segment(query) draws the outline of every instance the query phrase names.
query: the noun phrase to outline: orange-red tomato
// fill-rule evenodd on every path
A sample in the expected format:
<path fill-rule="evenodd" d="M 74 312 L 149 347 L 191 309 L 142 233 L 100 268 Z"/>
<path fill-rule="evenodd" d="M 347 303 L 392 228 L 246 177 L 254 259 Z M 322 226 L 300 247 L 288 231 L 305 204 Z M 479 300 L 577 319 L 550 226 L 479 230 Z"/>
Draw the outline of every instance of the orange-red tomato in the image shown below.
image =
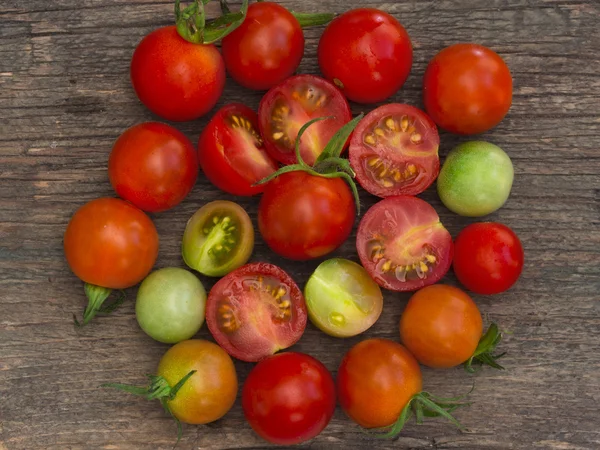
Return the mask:
<path fill-rule="evenodd" d="M 415 293 L 410 299 L 400 319 L 400 336 L 403 343 L 421 364 L 434 368 L 448 368 L 456 366 L 464 362 L 472 356 L 477 347 L 483 331 L 483 326 L 480 312 L 473 300 L 461 289 L 449 285 L 436 284 L 424 288 Z"/>

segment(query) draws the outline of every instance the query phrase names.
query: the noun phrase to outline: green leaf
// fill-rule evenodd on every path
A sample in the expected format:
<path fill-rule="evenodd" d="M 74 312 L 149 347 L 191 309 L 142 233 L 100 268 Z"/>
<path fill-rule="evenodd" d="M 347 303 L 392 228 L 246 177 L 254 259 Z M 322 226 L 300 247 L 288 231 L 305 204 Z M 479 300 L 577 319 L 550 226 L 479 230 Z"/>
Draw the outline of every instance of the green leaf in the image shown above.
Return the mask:
<path fill-rule="evenodd" d="M 204 7 L 210 0 L 195 0 L 192 4 L 181 10 L 180 0 L 175 0 L 175 10 L 176 24 L 179 35 L 184 39 L 195 44 L 211 44 L 223 38 L 237 28 L 245 19 L 248 7 L 248 0 L 243 0 L 239 12 L 235 13 L 231 13 L 225 0 L 221 0 L 222 16 L 214 19 L 207 20 Z"/>
<path fill-rule="evenodd" d="M 303 28 L 328 24 L 336 15 L 332 13 L 300 13 L 291 11 L 298 21 L 301 27 Z"/>

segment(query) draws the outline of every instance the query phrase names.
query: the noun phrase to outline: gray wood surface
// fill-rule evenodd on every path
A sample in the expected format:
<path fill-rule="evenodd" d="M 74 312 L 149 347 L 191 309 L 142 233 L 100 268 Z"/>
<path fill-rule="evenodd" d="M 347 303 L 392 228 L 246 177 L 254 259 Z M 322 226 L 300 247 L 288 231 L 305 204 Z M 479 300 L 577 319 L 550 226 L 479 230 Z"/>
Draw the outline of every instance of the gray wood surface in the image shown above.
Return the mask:
<path fill-rule="evenodd" d="M 504 343 L 506 372 L 487 370 L 470 377 L 461 369 L 445 371 L 423 370 L 426 390 L 442 395 L 466 392 L 475 380 L 472 407 L 455 412 L 469 430 L 462 432 L 438 419 L 419 426 L 410 424 L 397 442 L 369 442 L 339 409 L 324 433 L 301 448 L 337 448 L 600 449 L 600 55 L 600 3 L 596 0 L 491 0 L 375 1 L 295 0 L 282 2 L 287 8 L 308 12 L 327 10 L 337 12 L 368 4 L 391 12 L 405 25 L 414 43 L 415 61 L 410 79 L 393 100 L 421 106 L 421 78 L 428 60 L 445 45 L 470 40 L 492 47 L 506 59 L 514 76 L 514 103 L 507 118 L 495 129 L 481 137 L 503 147 L 513 160 L 516 175 L 512 195 L 503 209 L 486 218 L 507 223 L 520 235 L 526 252 L 526 266 L 519 284 L 503 295 L 474 297 L 485 315 L 510 332 Z M 113 194 L 107 176 L 107 158 L 115 138 L 130 125 L 156 118 L 137 101 L 127 76 L 134 46 L 151 30 L 172 21 L 171 0 L 1 0 L 0 15 L 0 449 L 169 449 L 175 444 L 175 426 L 157 404 L 97 387 L 105 381 L 144 382 L 143 374 L 152 372 L 167 346 L 153 341 L 140 330 L 134 316 L 135 289 L 128 289 L 128 301 L 112 317 L 101 317 L 80 331 L 73 328 L 72 313 L 81 314 L 85 301 L 81 282 L 68 270 L 62 251 L 62 234 L 72 213 L 87 200 Z M 258 199 L 233 198 L 218 191 L 201 175 L 193 193 L 175 210 L 152 216 L 162 239 L 157 267 L 184 266 L 178 249 L 186 220 L 205 202 L 219 198 L 232 199 L 246 207 L 255 223 Z M 295 349 L 315 355 L 335 373 L 343 353 L 362 338 L 376 336 L 398 339 L 397 323 L 408 296 L 387 292 L 382 319 L 363 336 L 345 340 L 328 337 L 310 325 Z M 239 401 L 225 418 L 207 426 L 185 426 L 179 449 L 266 448 L 245 422 Z M 273 256 L 258 234 L 253 261 L 266 260 L 283 266 L 302 286 L 319 262 L 295 263 Z M 471 220 L 453 215 L 442 206 L 433 188 L 421 196 L 435 206 L 453 236 Z M 317 74 L 316 48 L 322 27 L 306 30 L 307 46 L 300 72 Z M 256 108 L 261 96 L 229 81 L 218 106 L 238 99 Z M 208 118 L 176 126 L 195 141 Z M 465 139 L 442 133 L 441 156 Z M 336 254 L 356 260 L 353 236 Z M 253 365 L 237 362 L 238 376 L 243 380 Z M 368 207 L 376 200 L 363 192 L 362 203 Z M 369 109 L 353 104 L 354 114 Z M 451 272 L 443 282 L 457 283 Z M 198 336 L 210 338 L 205 326 Z M 215 281 L 201 278 L 208 289 Z"/>

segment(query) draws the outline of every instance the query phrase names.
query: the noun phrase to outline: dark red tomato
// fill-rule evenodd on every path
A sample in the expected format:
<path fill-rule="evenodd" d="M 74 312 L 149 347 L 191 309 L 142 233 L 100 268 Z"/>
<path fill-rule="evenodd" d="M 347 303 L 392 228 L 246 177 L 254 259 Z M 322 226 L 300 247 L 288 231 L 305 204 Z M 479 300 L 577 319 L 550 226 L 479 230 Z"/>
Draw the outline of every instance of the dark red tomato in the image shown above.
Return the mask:
<path fill-rule="evenodd" d="M 400 195 L 415 195 L 422 192 L 433 183 L 439 172 L 440 166 L 438 151 L 440 141 L 436 126 L 426 114 L 417 108 L 403 104 L 388 104 L 375 109 L 362 119 L 353 133 L 349 150 L 350 162 L 362 187 L 372 194 L 381 197 Z"/>
<path fill-rule="evenodd" d="M 520 241 L 516 234 L 508 227 L 500 223 L 484 222 L 469 225 L 460 232 L 455 241 L 455 253 L 453 268 L 458 280 L 468 289 L 479 294 L 496 294 L 506 291 L 517 281 L 521 274 L 524 262 L 524 252 Z"/>
<path fill-rule="evenodd" d="M 332 84 L 322 78 L 311 75 L 299 75 L 287 79 L 267 92 L 260 102 L 259 111 L 259 127 L 265 142 L 265 148 L 273 158 L 285 164 L 291 164 L 296 162 L 295 150 L 295 142 L 300 128 L 312 119 L 328 116 L 334 116 L 329 119 L 320 121 L 310 126 L 303 134 L 300 143 L 300 150 L 303 160 L 310 165 L 314 164 L 317 158 L 334 134 L 344 125 L 352 119 L 349 104 L 340 91 Z"/>
<path fill-rule="evenodd" d="M 206 307 L 206 319 L 209 330 L 217 342 L 232 356 L 240 360 L 254 362 L 265 358 L 296 343 L 303 333 L 307 322 L 307 311 L 305 301 L 301 291 L 289 275 L 277 266 L 265 263 L 251 263 L 234 270 L 217 282 L 210 291 Z"/>
<path fill-rule="evenodd" d="M 193 44 L 180 37 L 174 25 L 157 29 L 146 36 L 136 48 L 132 58 L 130 72 L 133 87 L 141 102 L 154 113 L 165 119 L 173 121 L 188 121 L 193 120 L 209 112 L 215 105 L 222 93 L 225 85 L 225 65 L 222 57 L 214 45 Z"/>
<path fill-rule="evenodd" d="M 475 44 L 456 44 L 442 50 L 429 63 L 424 76 L 424 104 L 427 112 L 440 127 L 450 132 L 465 135 L 481 133 L 490 129 L 499 124 L 509 110 L 512 100 L 512 80 L 509 68 L 500 56 L 489 48 Z"/>
<path fill-rule="evenodd" d="M 257 117 L 256 113 L 246 106 L 238 103 L 232 103 L 221 108 L 210 121 L 204 129 L 200 137 L 198 147 L 198 155 L 201 168 L 208 179 L 216 186 L 222 190 L 234 195 L 250 196 L 264 191 L 265 185 L 253 186 L 255 183 L 273 173 L 277 170 L 277 164 L 265 150 L 263 141 L 258 130 Z"/>
<path fill-rule="evenodd" d="M 346 12 L 332 21 L 325 30 L 319 42 L 318 51 L 319 66 L 324 76 L 340 87 L 348 99 L 361 103 L 373 103 L 382 101 L 396 93 L 408 78 L 412 64 L 412 45 L 406 30 L 393 16 L 374 8 L 361 8 Z"/>
<path fill-rule="evenodd" d="M 357 246 L 358 254 L 363 266 L 380 286 L 393 291 L 412 291 L 436 282 L 446 274 L 452 262 L 453 245 L 450 234 L 442 224 L 434 208 L 426 202 L 416 197 L 406 196 L 397 196 L 384 199 L 370 208 L 363 217 L 359 225 L 357 235 Z"/>
<path fill-rule="evenodd" d="M 353 227 L 356 210 L 353 197 L 347 184 L 341 178 L 326 178 L 299 171 L 282 174 L 268 184 L 259 204 L 258 217 L 259 230 L 264 240 L 273 251 L 280 255 L 293 260 L 306 260 L 323 256 L 338 248 L 349 236 Z"/>
<path fill-rule="evenodd" d="M 110 182 L 118 195 L 144 211 L 157 212 L 169 209 L 179 204 L 189 193 L 195 184 L 198 173 L 198 164 L 193 146 L 186 136 L 171 126 L 155 122 L 148 122 L 129 127 L 115 142 L 109 158 L 108 167 Z"/>
<path fill-rule="evenodd" d="M 223 39 L 221 48 L 227 70 L 234 80 L 245 87 L 258 90 L 266 90 L 281 82 L 293 74 L 299 65 L 304 53 L 304 36 L 299 22 L 287 9 L 276 3 L 270 2 L 250 3 L 246 17 L 242 24 Z"/>
<path fill-rule="evenodd" d="M 304 442 L 317 436 L 329 423 L 334 413 L 336 401 L 334 380 L 324 365 L 311 356 L 300 353 L 287 352 L 270 357 L 257 364 L 246 379 L 242 394 L 242 405 L 246 419 L 257 434 L 269 442 L 280 445 L 291 445 Z"/>

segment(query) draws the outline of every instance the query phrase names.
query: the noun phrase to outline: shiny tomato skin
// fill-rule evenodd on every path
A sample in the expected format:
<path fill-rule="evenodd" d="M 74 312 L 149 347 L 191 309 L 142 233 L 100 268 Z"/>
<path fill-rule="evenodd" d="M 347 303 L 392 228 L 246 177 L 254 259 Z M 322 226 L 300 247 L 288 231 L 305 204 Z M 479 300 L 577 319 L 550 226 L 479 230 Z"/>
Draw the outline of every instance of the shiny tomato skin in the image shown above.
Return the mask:
<path fill-rule="evenodd" d="M 458 279 L 468 290 L 480 294 L 498 294 L 511 288 L 521 275 L 524 262 L 524 253 L 522 245 L 517 235 L 508 226 L 498 223 L 488 222 L 470 224 L 460 232 L 455 241 L 455 258 L 453 262 L 453 269 Z"/>
<path fill-rule="evenodd" d="M 425 72 L 423 84 L 423 97 L 426 111 L 440 127 L 452 133 L 467 135 L 482 133 L 496 126 L 506 115 L 512 103 L 512 79 L 510 71 L 503 59 L 491 49 L 477 44 L 462 43 L 453 45 L 442 50 L 431 60 Z"/>
<path fill-rule="evenodd" d="M 347 12 L 334 19 L 325 30 L 319 42 L 318 51 L 318 60 L 321 71 L 325 77 L 340 87 L 347 98 L 355 102 L 368 104 L 383 101 L 397 92 L 409 76 L 413 59 L 412 45 L 406 30 L 393 16 L 374 8 L 359 8 Z"/>
<path fill-rule="evenodd" d="M 148 216 L 136 207 L 125 201 L 113 198 L 101 198 L 89 202 L 78 209 L 70 220 L 64 235 L 64 249 L 67 261 L 72 271 L 84 282 L 111 289 L 123 289 L 132 286 L 143 280 L 152 268 L 158 255 L 159 239 L 155 226 Z"/>
<path fill-rule="evenodd" d="M 473 355 L 481 337 L 483 329 L 482 319 L 479 310 L 473 300 L 461 289 L 448 285 L 436 284 L 424 288 L 416 292 L 409 301 L 401 317 L 399 329 L 402 342 L 421 364 L 434 368 L 451 368 L 464 362 Z"/>
<path fill-rule="evenodd" d="M 167 210 L 179 204 L 189 193 L 195 184 L 198 174 L 198 164 L 193 146 L 187 137 L 176 129 L 166 124 L 155 122 L 146 122 L 134 126 L 126 130 L 115 142 L 109 158 L 108 167 L 110 182 L 118 195 L 143 210 L 149 212 L 159 212 Z"/>
<path fill-rule="evenodd" d="M 228 73 L 241 85 L 248 88 L 258 90 L 266 90 L 274 86 L 293 74 L 299 65 L 304 53 L 304 36 L 298 20 L 284 7 L 274 2 L 262 2 L 249 4 L 246 18 L 240 26 L 223 39 L 221 48 Z"/>
<path fill-rule="evenodd" d="M 365 428 L 385 427 L 394 423 L 398 418 L 411 397 L 422 391 L 422 375 L 417 361 L 403 345 L 387 339 L 373 338 L 358 343 L 347 352 L 342 361 L 337 374 L 337 392 L 340 405 L 346 414 L 355 422 Z"/>
<path fill-rule="evenodd" d="M 194 120 L 207 113 L 214 107 L 222 93 L 225 85 L 225 66 L 221 54 L 213 44 L 203 45 L 191 43 L 179 36 L 175 26 L 166 26 L 152 32 L 142 39 L 135 50 L 131 61 L 130 74 L 133 87 L 140 101 L 155 114 L 165 119 L 178 122 Z"/>
<path fill-rule="evenodd" d="M 280 445 L 292 445 L 304 442 L 315 437 L 327 426 L 333 415 L 336 403 L 335 386 L 332 376 L 323 364 L 311 356 L 301 353 L 287 352 L 272 356 L 258 363 L 248 376 L 244 385 L 242 395 L 242 406 L 247 420 L 256 433 L 269 442 Z"/>
<path fill-rule="evenodd" d="M 284 257 L 295 260 L 306 260 L 321 257 L 335 250 L 349 237 L 353 226 L 356 209 L 353 197 L 349 187 L 342 179 L 314 176 L 302 171 L 283 173 L 268 184 L 259 204 L 258 217 L 259 230 L 264 240 L 274 252 Z"/>

